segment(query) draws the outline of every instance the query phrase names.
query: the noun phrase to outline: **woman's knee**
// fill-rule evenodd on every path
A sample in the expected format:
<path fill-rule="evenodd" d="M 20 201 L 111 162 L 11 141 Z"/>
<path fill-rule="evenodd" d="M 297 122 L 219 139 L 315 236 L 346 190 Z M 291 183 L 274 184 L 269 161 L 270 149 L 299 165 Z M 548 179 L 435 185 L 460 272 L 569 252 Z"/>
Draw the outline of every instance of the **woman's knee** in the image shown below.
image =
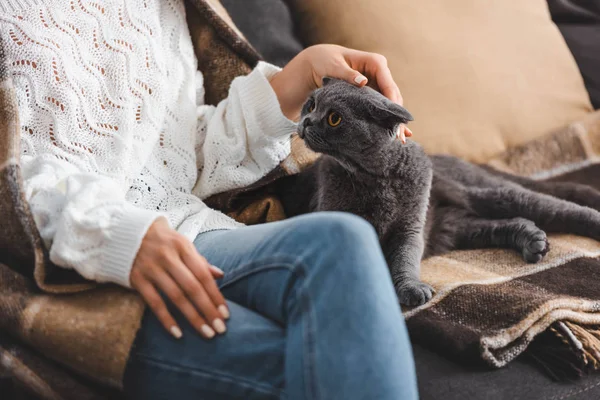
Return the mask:
<path fill-rule="evenodd" d="M 376 232 L 372 225 L 362 218 L 352 214 L 339 212 L 322 212 L 310 214 L 297 221 L 296 229 L 294 229 L 296 244 L 311 249 L 309 257 L 313 260 L 307 267 L 327 270 L 333 273 L 342 273 L 348 278 L 372 274 L 379 276 L 387 272 L 387 266 L 384 259 Z M 341 268 L 344 271 L 336 271 Z"/>
<path fill-rule="evenodd" d="M 364 219 L 353 214 L 342 212 L 319 212 L 306 215 L 298 219 L 298 232 L 303 231 L 307 233 L 313 240 L 318 241 L 324 245 L 334 246 L 332 247 L 351 245 L 366 246 L 370 246 L 377 241 L 377 236 L 375 230 L 371 224 Z"/>
<path fill-rule="evenodd" d="M 299 252 L 303 261 L 297 265 L 304 270 L 303 276 L 323 290 L 330 293 L 334 297 L 334 293 L 351 291 L 357 297 L 368 303 L 365 296 L 371 299 L 378 298 L 385 298 L 395 305 L 395 298 L 387 264 L 374 228 L 365 220 L 352 214 L 335 212 L 312 213 L 302 220 L 293 231 L 302 235 L 307 232 L 312 232 L 308 240 L 300 245 Z M 300 241 L 300 237 L 295 238 Z"/>

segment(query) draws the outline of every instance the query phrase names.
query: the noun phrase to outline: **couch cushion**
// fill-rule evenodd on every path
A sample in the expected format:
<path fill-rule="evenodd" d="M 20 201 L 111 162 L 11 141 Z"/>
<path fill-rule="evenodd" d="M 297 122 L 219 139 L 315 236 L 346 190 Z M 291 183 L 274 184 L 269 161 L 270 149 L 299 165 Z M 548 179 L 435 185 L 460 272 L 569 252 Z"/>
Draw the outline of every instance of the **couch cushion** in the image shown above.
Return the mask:
<path fill-rule="evenodd" d="M 600 110 L 600 0 L 548 0 L 549 5 L 553 20 L 558 26 L 576 60 L 583 77 L 594 107 Z"/>
<path fill-rule="evenodd" d="M 283 0 L 221 0 L 222 4 L 230 15 L 232 19 L 248 40 L 268 62 L 282 67 L 304 48 L 295 35 L 290 11 Z"/>
<path fill-rule="evenodd" d="M 482 162 L 499 152 L 537 137 L 578 118 L 592 109 L 579 71 L 560 33 L 551 21 L 546 0 L 451 0 L 382 0 L 373 8 L 373 2 L 358 0 L 288 0 L 293 7 L 302 38 L 309 43 L 329 42 L 384 54 L 402 91 L 407 107 L 416 118 L 411 124 L 416 138 L 430 153 L 449 153 Z"/>

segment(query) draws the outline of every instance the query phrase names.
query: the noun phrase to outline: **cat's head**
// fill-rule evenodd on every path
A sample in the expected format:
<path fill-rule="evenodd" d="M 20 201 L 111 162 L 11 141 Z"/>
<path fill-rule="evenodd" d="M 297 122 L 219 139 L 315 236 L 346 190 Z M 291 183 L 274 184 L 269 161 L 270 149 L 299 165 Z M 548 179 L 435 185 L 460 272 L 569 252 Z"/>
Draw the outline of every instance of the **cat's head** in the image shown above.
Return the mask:
<path fill-rule="evenodd" d="M 361 157 L 367 157 L 387 148 L 396 140 L 396 133 L 399 125 L 413 120 L 411 114 L 401 106 L 389 100 L 378 92 L 366 86 L 361 88 L 341 80 L 330 78 L 323 78 L 323 87 L 314 91 L 304 105 L 302 111 L 298 131 L 300 137 L 304 139 L 308 147 L 314 151 L 330 155 L 340 160 L 349 159 L 360 162 Z"/>

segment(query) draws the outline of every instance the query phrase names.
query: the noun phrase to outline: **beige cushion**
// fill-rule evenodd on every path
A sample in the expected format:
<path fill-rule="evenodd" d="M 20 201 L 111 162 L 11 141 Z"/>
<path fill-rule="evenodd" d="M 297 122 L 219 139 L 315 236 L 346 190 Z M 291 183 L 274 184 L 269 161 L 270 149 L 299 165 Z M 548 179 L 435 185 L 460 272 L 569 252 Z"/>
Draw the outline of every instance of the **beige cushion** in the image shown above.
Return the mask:
<path fill-rule="evenodd" d="M 354 0 L 292 0 L 302 34 L 308 43 L 334 43 L 385 55 L 404 97 L 405 104 L 416 119 L 411 125 L 416 139 L 431 153 L 448 153 L 483 162 L 499 152 L 537 137 L 582 117 L 592 109 L 580 73 L 560 33 L 551 20 L 545 0 L 382 0 L 376 1 Z"/>

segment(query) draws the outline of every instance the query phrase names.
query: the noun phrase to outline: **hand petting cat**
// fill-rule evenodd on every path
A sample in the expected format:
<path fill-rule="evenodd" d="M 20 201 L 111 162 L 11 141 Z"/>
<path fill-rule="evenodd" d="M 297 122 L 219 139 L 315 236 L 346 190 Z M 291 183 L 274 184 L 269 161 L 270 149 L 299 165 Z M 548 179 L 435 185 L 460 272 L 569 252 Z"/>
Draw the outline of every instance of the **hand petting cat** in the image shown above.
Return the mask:
<path fill-rule="evenodd" d="M 359 87 L 367 85 L 377 90 L 393 102 L 402 105 L 403 99 L 399 89 L 392 76 L 385 57 L 379 54 L 360 51 L 346 48 L 341 46 L 328 44 L 323 44 L 310 47 L 304 50 L 293 59 L 277 74 L 271 80 L 271 85 L 277 96 L 283 113 L 291 120 L 299 120 L 302 106 L 311 92 L 321 86 L 323 77 L 330 77 L 344 80 Z M 403 124 L 398 135 L 410 137 L 413 133 Z"/>

